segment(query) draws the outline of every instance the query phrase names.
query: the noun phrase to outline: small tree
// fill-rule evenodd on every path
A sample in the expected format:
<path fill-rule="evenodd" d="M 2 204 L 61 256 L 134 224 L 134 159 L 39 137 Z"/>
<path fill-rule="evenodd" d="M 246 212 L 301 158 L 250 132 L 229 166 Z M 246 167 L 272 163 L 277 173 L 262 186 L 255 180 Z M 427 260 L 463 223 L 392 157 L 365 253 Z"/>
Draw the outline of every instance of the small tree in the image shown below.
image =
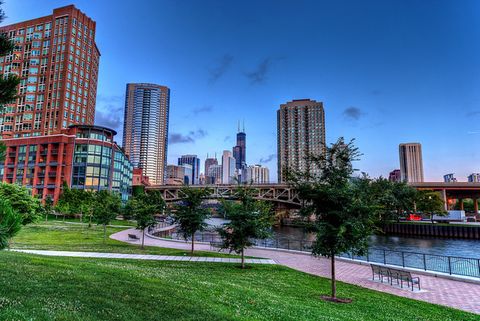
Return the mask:
<path fill-rule="evenodd" d="M 53 199 L 51 196 L 47 196 L 44 201 L 43 210 L 44 208 L 45 218 L 46 223 L 48 220 L 48 216 L 52 214 L 54 209 L 53 204 Z"/>
<path fill-rule="evenodd" d="M 121 206 L 121 200 L 119 196 L 107 190 L 103 190 L 96 192 L 93 213 L 93 220 L 99 225 L 103 225 L 103 232 L 104 236 L 103 241 L 105 244 L 107 235 L 106 234 L 106 229 L 107 225 L 119 215 Z"/>
<path fill-rule="evenodd" d="M 25 225 L 33 222 L 43 215 L 41 201 L 30 194 L 30 190 L 22 186 L 16 184 L 0 183 L 0 197 L 4 199 L 8 200 L 11 206 L 22 218 L 22 224 Z"/>
<path fill-rule="evenodd" d="M 22 221 L 22 216 L 15 211 L 10 204 L 7 199 L 0 198 L 0 250 L 6 248 L 9 244 L 9 240 L 21 229 Z"/>
<path fill-rule="evenodd" d="M 239 185 L 236 191 L 236 195 L 240 201 L 224 201 L 222 205 L 225 215 L 229 222 L 225 224 L 218 231 L 223 241 L 222 248 L 227 249 L 241 255 L 241 268 L 245 269 L 244 250 L 254 244 L 254 239 L 263 239 L 269 237 L 273 221 L 273 215 L 270 204 L 262 201 L 258 201 L 253 198 L 254 189 L 249 185 Z"/>
<path fill-rule="evenodd" d="M 417 196 L 416 201 L 416 205 L 417 211 L 421 212 L 421 213 L 429 215 L 432 223 L 434 222 L 433 217 L 436 214 L 442 216 L 447 214 L 444 208 L 444 202 L 440 196 L 438 192 L 435 192 L 431 190 L 419 190 Z"/>
<path fill-rule="evenodd" d="M 207 196 L 211 194 L 211 190 L 207 188 L 193 188 L 186 186 L 179 191 L 179 196 L 181 197 L 181 201 L 175 206 L 175 210 L 173 214 L 174 223 L 178 224 L 178 228 L 186 241 L 191 237 L 191 254 L 193 255 L 194 251 L 195 235 L 196 231 L 202 231 L 207 225 L 204 221 L 209 217 L 210 213 L 207 209 L 202 207 L 202 202 Z"/>
<path fill-rule="evenodd" d="M 319 169 L 315 172 L 297 172 L 287 171 L 286 176 L 297 190 L 305 205 L 301 212 L 305 215 L 314 215 L 313 228 L 317 231 L 311 254 L 325 256 L 331 259 L 331 296 L 323 298 L 336 302 L 345 301 L 336 297 L 335 255 L 347 252 L 362 255 L 368 249 L 368 239 L 374 229 L 374 223 L 377 216 L 378 204 L 373 203 L 371 195 L 368 191 L 371 187 L 371 183 L 366 177 L 351 179 L 355 171 L 352 164 L 361 155 L 351 140 L 347 145 L 341 137 L 337 142 L 325 148 L 325 153 L 318 155 L 313 155 L 308 158 L 311 166 Z"/>
<path fill-rule="evenodd" d="M 130 208 L 137 223 L 137 228 L 142 230 L 142 243 L 141 248 L 144 249 L 145 229 L 153 226 L 157 223 L 155 219 L 155 214 L 163 212 L 165 207 L 165 203 L 161 195 L 158 191 L 151 191 L 134 197 L 128 202 L 127 206 Z"/>

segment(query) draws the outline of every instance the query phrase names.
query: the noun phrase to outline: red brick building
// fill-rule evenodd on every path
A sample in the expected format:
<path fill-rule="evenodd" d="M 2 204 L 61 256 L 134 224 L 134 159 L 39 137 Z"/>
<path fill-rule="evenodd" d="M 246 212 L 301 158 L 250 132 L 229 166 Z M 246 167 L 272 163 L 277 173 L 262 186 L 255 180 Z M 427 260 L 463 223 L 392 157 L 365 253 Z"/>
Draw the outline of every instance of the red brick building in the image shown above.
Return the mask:
<path fill-rule="evenodd" d="M 0 32 L 4 33 L 16 44 L 11 54 L 0 58 L 0 75 L 5 77 L 10 74 L 16 74 L 21 80 L 18 90 L 18 98 L 10 104 L 5 105 L 5 111 L 0 116 L 0 138 L 17 138 L 37 136 L 59 133 L 73 124 L 84 124 L 93 125 L 94 121 L 97 84 L 98 68 L 100 53 L 95 43 L 96 22 L 71 5 L 65 7 L 54 9 L 52 15 L 0 27 Z"/>
<path fill-rule="evenodd" d="M 7 147 L 5 163 L 0 166 L 0 177 L 3 182 L 20 184 L 31 189 L 33 195 L 38 195 L 43 199 L 51 196 L 56 203 L 61 192 L 61 187 L 65 181 L 70 187 L 79 189 L 96 190 L 106 189 L 116 191 L 126 200 L 131 193 L 132 177 L 132 165 L 121 148 L 113 141 L 116 131 L 100 126 L 74 125 L 56 134 L 26 138 L 4 139 L 3 141 Z"/>

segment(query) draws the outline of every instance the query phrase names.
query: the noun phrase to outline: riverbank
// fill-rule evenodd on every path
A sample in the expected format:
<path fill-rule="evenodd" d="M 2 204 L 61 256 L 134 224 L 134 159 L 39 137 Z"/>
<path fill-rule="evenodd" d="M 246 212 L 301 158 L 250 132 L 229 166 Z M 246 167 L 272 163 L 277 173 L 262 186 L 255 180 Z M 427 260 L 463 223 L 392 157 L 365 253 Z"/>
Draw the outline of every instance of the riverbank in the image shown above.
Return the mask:
<path fill-rule="evenodd" d="M 418 236 L 438 237 L 455 238 L 465 239 L 480 240 L 480 226 L 476 225 L 470 225 L 472 226 L 465 225 L 443 224 L 419 223 L 393 223 L 385 226 L 383 231 L 387 234 L 399 235 Z"/>

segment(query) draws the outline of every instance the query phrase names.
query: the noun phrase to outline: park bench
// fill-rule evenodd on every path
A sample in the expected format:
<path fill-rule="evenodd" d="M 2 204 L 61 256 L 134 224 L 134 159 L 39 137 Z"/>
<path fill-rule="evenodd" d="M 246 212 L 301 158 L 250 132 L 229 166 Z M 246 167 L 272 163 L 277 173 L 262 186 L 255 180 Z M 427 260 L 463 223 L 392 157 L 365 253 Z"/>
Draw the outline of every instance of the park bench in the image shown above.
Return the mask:
<path fill-rule="evenodd" d="M 137 235 L 133 234 L 128 234 L 128 239 L 139 240 L 139 237 Z"/>
<path fill-rule="evenodd" d="M 375 276 L 378 276 L 378 279 L 383 283 L 384 278 L 387 278 L 387 280 L 392 286 L 394 279 L 403 289 L 403 283 L 407 281 L 407 286 L 413 290 L 414 290 L 414 285 L 417 285 L 420 291 L 420 281 L 419 277 L 413 277 L 410 272 L 398 269 L 390 268 L 388 267 L 371 264 L 372 272 L 372 279 L 375 280 Z"/>

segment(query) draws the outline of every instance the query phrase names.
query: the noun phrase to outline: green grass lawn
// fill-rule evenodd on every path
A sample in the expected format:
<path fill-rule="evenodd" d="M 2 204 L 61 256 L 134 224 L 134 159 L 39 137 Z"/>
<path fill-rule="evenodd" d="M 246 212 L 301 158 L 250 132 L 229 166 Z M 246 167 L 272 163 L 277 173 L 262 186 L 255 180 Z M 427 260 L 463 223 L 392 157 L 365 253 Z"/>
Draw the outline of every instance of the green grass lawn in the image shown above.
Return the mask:
<path fill-rule="evenodd" d="M 82 251 L 148 254 L 173 255 L 191 255 L 188 251 L 183 250 L 153 247 L 146 247 L 143 251 L 138 245 L 134 245 L 110 239 L 108 235 L 118 232 L 125 229 L 111 226 L 107 227 L 107 240 L 103 244 L 103 230 L 102 226 L 93 225 L 89 229 L 87 225 L 51 220 L 47 222 L 42 221 L 22 227 L 21 231 L 12 239 L 11 248 L 22 249 L 56 250 L 73 251 Z M 232 255 L 221 253 L 196 251 L 195 256 L 233 257 Z"/>
<path fill-rule="evenodd" d="M 69 217 L 65 217 L 65 218 L 61 215 L 56 216 L 54 215 L 49 215 L 48 217 L 48 221 L 45 223 L 52 222 L 66 222 L 79 223 L 83 223 L 85 222 L 79 219 L 80 218 Z M 111 221 L 110 225 L 129 226 L 135 227 L 136 225 L 136 221 L 130 220 L 122 220 L 116 219 Z M 39 221 L 45 221 L 45 217 L 44 217 Z"/>
<path fill-rule="evenodd" d="M 478 316 L 457 310 L 382 293 L 338 282 L 338 296 L 353 298 L 352 304 L 340 304 L 322 301 L 319 296 L 329 292 L 329 280 L 303 273 L 282 266 L 256 265 L 243 271 L 232 264 L 177 262 L 46 257 L 2 251 L 0 255 L 0 320 L 210 320 L 396 320 L 478 320 Z"/>

